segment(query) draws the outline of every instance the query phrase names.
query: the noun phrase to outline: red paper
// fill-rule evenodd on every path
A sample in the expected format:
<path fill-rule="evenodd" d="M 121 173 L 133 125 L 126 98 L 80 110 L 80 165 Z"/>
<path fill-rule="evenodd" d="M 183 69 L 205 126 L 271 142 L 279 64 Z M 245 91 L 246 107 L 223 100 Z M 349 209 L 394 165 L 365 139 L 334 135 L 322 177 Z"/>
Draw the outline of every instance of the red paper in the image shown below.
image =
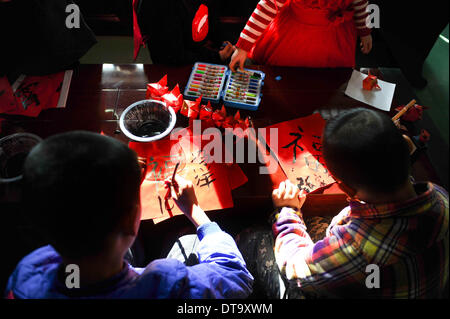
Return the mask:
<path fill-rule="evenodd" d="M 173 90 L 169 93 L 166 94 L 162 96 L 162 100 L 166 103 L 167 106 L 172 107 L 176 114 L 179 110 L 180 110 L 183 104 L 184 99 L 180 92 L 179 85 L 177 84 Z"/>
<path fill-rule="evenodd" d="M 200 110 L 201 97 L 200 97 L 195 101 L 184 100 L 183 106 L 182 107 L 180 111 L 181 114 L 193 120 L 198 118 Z"/>
<path fill-rule="evenodd" d="M 18 108 L 18 106 L 11 86 L 7 78 L 8 77 L 0 77 L 0 113 L 5 113 L 9 111 L 11 111 Z"/>
<path fill-rule="evenodd" d="M 227 116 L 225 106 L 222 106 L 221 110 L 217 110 L 212 114 L 212 118 L 215 124 L 215 126 L 219 128 L 222 127 L 223 123 L 225 120 Z"/>
<path fill-rule="evenodd" d="M 45 76 L 26 76 L 14 93 L 14 96 L 16 100 L 16 107 L 3 112 L 6 114 L 28 116 L 33 117 L 37 117 L 43 109 L 56 108 L 59 100 L 61 87 L 63 83 L 65 72 L 62 72 Z M 9 93 L 6 90 L 5 93 L 9 95 L 11 93 L 8 89 Z M 8 99 L 10 103 L 10 97 Z"/>
<path fill-rule="evenodd" d="M 376 76 L 372 75 L 369 74 L 363 81 L 363 88 L 364 90 L 368 90 L 370 91 L 374 89 L 380 90 L 381 88 L 378 84 L 378 80 Z"/>
<path fill-rule="evenodd" d="M 325 166 L 322 153 L 322 133 L 325 125 L 325 121 L 318 113 L 310 116 L 289 121 L 277 124 L 267 128 L 267 142 L 270 147 L 270 128 L 278 128 L 278 151 L 276 154 L 282 168 L 289 179 L 308 193 L 313 191 L 318 188 L 329 184 L 335 182 Z"/>
<path fill-rule="evenodd" d="M 160 82 L 147 84 L 147 86 L 146 99 L 150 99 L 161 100 L 161 97 L 167 93 L 168 93 L 167 80 L 167 75 L 166 75 L 159 81 Z"/>
<path fill-rule="evenodd" d="M 204 160 L 201 150 L 201 142 L 197 146 L 195 139 L 192 136 L 180 138 L 180 142 L 176 141 L 168 141 L 164 140 L 159 143 L 130 143 L 130 148 L 134 149 L 140 157 L 148 157 L 146 177 L 141 186 L 141 195 L 142 219 L 155 219 L 160 221 L 172 216 L 167 210 L 164 201 L 167 191 L 164 185 L 164 180 L 172 176 L 174 168 L 177 162 L 181 162 L 176 173 L 193 182 L 199 204 L 205 211 L 229 208 L 233 206 L 229 177 L 226 165 L 213 163 L 209 164 Z M 244 178 L 238 171 L 233 178 L 233 187 L 243 183 Z M 169 204 L 172 209 L 171 213 L 174 216 L 182 213 L 174 204 L 173 200 L 169 198 Z M 174 156 L 170 157 L 170 149 L 175 145 L 177 149 Z"/>
<path fill-rule="evenodd" d="M 208 8 L 205 4 L 201 4 L 199 8 L 194 17 L 192 25 L 192 37 L 194 42 L 200 42 L 204 40 L 208 34 L 209 29 L 208 14 Z"/>
<path fill-rule="evenodd" d="M 215 125 L 214 121 L 212 118 L 213 110 L 209 101 L 207 105 L 202 105 L 201 107 L 199 117 L 201 121 L 202 119 L 202 130 L 204 130 L 208 128 L 216 126 Z"/>

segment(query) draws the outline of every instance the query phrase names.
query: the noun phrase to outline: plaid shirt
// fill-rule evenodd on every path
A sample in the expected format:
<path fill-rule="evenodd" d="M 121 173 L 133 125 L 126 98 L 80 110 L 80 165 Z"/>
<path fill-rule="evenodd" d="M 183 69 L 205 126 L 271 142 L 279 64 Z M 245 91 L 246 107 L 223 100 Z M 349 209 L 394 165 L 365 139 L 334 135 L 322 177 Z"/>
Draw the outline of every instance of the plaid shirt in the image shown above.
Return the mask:
<path fill-rule="evenodd" d="M 282 273 L 286 275 L 291 287 L 300 288 L 301 293 L 307 296 L 341 298 L 436 298 L 441 296 L 448 281 L 449 261 L 449 233 L 448 229 L 449 217 L 448 193 L 436 184 L 415 184 L 417 197 L 402 203 L 382 205 L 372 205 L 353 202 L 333 219 L 327 231 L 327 235 L 323 240 L 313 243 L 308 233 L 301 214 L 289 208 L 283 208 L 273 226 L 275 240 L 275 256 Z M 376 271 L 367 266 L 372 264 L 378 266 L 380 276 L 376 280 Z M 367 283 L 380 283 L 377 287 L 368 288 Z"/>

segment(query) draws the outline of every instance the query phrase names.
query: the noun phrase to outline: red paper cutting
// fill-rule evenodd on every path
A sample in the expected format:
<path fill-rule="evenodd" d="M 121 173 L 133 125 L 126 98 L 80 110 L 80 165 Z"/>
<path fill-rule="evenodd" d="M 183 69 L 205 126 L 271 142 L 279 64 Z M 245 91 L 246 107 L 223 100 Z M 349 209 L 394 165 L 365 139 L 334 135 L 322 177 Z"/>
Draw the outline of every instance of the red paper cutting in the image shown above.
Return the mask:
<path fill-rule="evenodd" d="M 278 128 L 278 151 L 276 154 L 282 168 L 289 179 L 308 193 L 334 182 L 325 165 L 322 153 L 322 133 L 325 125 L 325 121 L 318 113 L 310 116 L 277 124 L 267 128 L 267 141 L 270 147 L 270 128 Z"/>
<path fill-rule="evenodd" d="M 219 110 L 217 110 L 213 113 L 212 118 L 214 121 L 216 127 L 221 128 L 227 116 L 225 106 L 221 106 L 223 107 Z"/>

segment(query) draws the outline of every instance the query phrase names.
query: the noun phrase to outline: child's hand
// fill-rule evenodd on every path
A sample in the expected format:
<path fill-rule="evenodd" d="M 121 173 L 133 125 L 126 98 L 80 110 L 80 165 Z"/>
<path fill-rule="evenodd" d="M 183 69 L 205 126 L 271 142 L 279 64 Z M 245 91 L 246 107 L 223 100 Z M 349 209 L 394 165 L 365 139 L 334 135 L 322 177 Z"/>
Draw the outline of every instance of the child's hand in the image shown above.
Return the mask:
<path fill-rule="evenodd" d="M 192 182 L 176 174 L 174 179 L 177 187 L 173 184 L 171 179 L 166 179 L 166 184 L 170 185 L 171 195 L 177 205 L 184 214 L 191 212 L 193 206 L 198 204 L 198 203 Z"/>
<path fill-rule="evenodd" d="M 231 43 L 227 41 L 225 44 L 224 48 L 219 51 L 219 54 L 222 61 L 227 61 L 225 60 L 229 59 L 236 49 Z"/>
<path fill-rule="evenodd" d="M 178 175 L 175 175 L 175 181 L 176 185 L 173 185 L 171 179 L 166 179 L 166 184 L 170 185 L 171 195 L 176 205 L 178 206 L 185 216 L 189 218 L 196 228 L 203 224 L 210 222 L 209 218 L 202 209 L 198 206 L 198 202 L 192 182 Z"/>
<path fill-rule="evenodd" d="M 306 198 L 303 194 L 303 190 L 301 193 L 296 185 L 292 183 L 288 180 L 284 181 L 286 182 L 281 182 L 278 188 L 273 191 L 272 196 L 273 203 L 276 208 L 289 207 L 300 210 L 306 199 Z"/>
<path fill-rule="evenodd" d="M 367 54 L 372 50 L 372 45 L 373 45 L 372 41 L 372 37 L 369 33 L 369 35 L 361 37 L 361 42 L 360 44 L 362 53 Z"/>
<path fill-rule="evenodd" d="M 238 48 L 234 51 L 234 52 L 231 59 L 231 63 L 229 65 L 230 69 L 234 72 L 236 71 L 235 66 L 236 68 L 236 64 L 238 64 L 238 67 L 242 70 L 244 70 L 244 65 L 247 58 L 248 52 L 242 49 Z"/>

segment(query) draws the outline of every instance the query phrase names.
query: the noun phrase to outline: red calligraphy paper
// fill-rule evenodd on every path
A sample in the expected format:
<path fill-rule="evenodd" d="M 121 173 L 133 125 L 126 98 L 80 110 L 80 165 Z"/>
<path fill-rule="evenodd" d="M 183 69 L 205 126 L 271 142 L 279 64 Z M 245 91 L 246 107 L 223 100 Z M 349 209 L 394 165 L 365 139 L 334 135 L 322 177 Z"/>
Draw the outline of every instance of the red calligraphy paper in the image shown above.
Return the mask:
<path fill-rule="evenodd" d="M 313 115 L 277 124 L 266 128 L 268 136 L 267 141 L 270 147 L 270 128 L 276 128 L 278 132 L 278 150 L 276 154 L 282 168 L 289 179 L 308 193 L 334 182 L 325 165 L 322 153 L 322 133 L 326 122 L 318 113 Z"/>
<path fill-rule="evenodd" d="M 181 137 L 179 141 L 164 142 L 154 145 L 151 143 L 130 143 L 130 147 L 136 151 L 140 157 L 148 157 L 146 177 L 141 186 L 141 195 L 142 219 L 154 219 L 155 222 L 161 221 L 173 216 L 181 214 L 181 212 L 171 199 L 169 199 L 170 213 L 165 206 L 165 197 L 167 192 L 163 180 L 171 176 L 177 161 L 182 161 L 176 173 L 193 182 L 195 191 L 200 205 L 205 211 L 222 209 L 233 207 L 230 184 L 226 165 L 206 162 L 201 150 L 201 143 L 197 144 L 196 140 L 191 136 L 186 137 Z M 233 181 L 233 186 L 244 183 L 242 175 L 237 175 Z M 170 150 L 175 146 L 183 150 L 181 156 L 179 151 L 173 152 L 176 158 L 170 158 Z M 156 164 L 150 160 L 159 158 Z"/>
<path fill-rule="evenodd" d="M 36 117 L 40 114 L 42 110 L 58 107 L 58 104 L 61 93 L 61 89 L 64 81 L 65 71 L 59 73 L 43 76 L 25 76 L 14 92 L 14 96 L 16 100 L 16 107 L 4 112 L 6 114 Z"/>
<path fill-rule="evenodd" d="M 17 108 L 17 103 L 11 86 L 7 78 L 8 77 L 0 77 L 0 113 L 5 113 L 9 111 L 11 111 Z"/>

